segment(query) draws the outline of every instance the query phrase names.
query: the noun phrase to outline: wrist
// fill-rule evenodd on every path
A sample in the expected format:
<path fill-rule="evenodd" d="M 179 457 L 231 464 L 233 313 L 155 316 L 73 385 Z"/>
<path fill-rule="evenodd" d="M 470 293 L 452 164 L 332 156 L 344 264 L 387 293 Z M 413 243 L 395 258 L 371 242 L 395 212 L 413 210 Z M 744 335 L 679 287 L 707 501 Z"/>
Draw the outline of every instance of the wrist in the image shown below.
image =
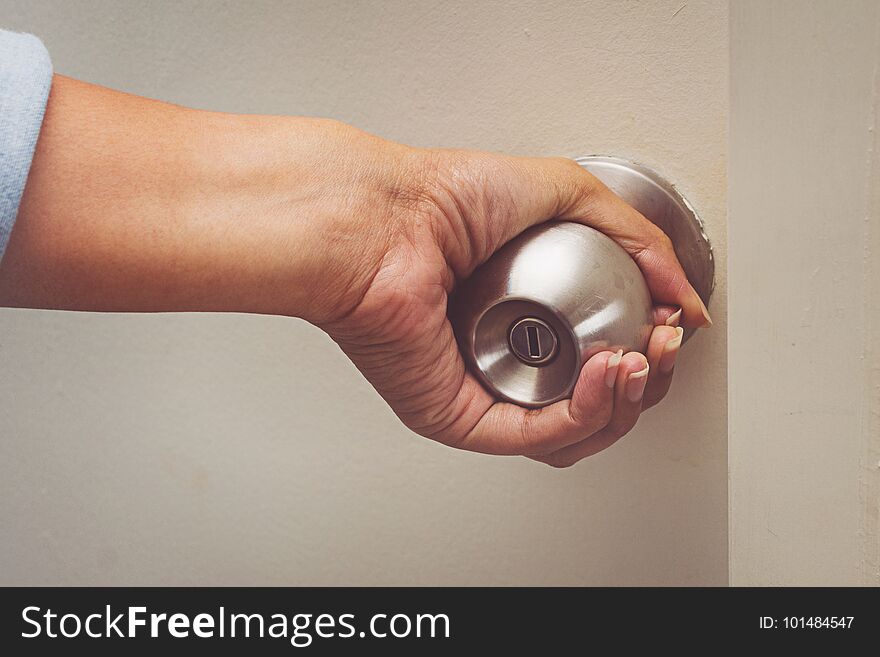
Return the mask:
<path fill-rule="evenodd" d="M 190 124 L 188 152 L 192 155 L 184 212 L 187 222 L 195 227 L 192 233 L 196 240 L 191 245 L 194 259 L 203 261 L 205 275 L 213 280 L 202 291 L 204 304 L 215 310 L 307 317 L 309 313 L 309 299 L 314 293 L 310 282 L 320 265 L 321 253 L 315 241 L 321 231 L 306 211 L 307 199 L 301 187 L 300 155 L 292 135 L 305 127 L 274 117 L 256 117 L 193 111 L 184 119 Z"/>
<path fill-rule="evenodd" d="M 418 159 L 416 150 L 373 137 L 336 121 L 309 118 L 240 116 L 197 112 L 193 115 L 197 178 L 190 215 L 209 214 L 218 222 L 227 241 L 224 255 L 214 258 L 224 270 L 221 302 L 226 310 L 297 316 L 322 326 L 347 313 L 358 303 L 381 265 L 399 214 L 394 207 L 401 183 L 409 179 Z"/>

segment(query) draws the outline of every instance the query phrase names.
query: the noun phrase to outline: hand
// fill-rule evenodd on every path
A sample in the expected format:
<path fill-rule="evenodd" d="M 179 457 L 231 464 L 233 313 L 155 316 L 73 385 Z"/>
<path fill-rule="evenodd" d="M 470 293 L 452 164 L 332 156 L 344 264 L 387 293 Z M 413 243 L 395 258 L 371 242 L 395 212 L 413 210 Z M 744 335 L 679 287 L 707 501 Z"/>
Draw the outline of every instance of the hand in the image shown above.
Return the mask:
<path fill-rule="evenodd" d="M 665 235 L 571 160 L 510 157 L 466 151 L 419 150 L 388 142 L 333 121 L 279 117 L 241 116 L 189 110 L 56 76 L 17 221 L 0 268 L 0 305 L 99 311 L 230 311 L 300 316 L 325 329 L 413 431 L 455 447 L 494 454 L 522 454 L 555 465 L 568 465 L 611 444 L 634 425 L 641 411 L 660 400 L 668 389 L 682 333 L 674 326 L 708 326 L 707 312 L 685 276 Z M 598 353 L 584 365 L 571 399 L 535 411 L 495 401 L 464 368 L 446 313 L 448 293 L 496 250 L 528 227 L 553 218 L 585 223 L 611 236 L 631 254 L 645 276 L 656 304 L 654 329 L 646 355 Z"/>
<path fill-rule="evenodd" d="M 380 243 L 359 242 L 348 251 L 344 259 L 369 274 L 362 286 L 351 288 L 339 314 L 319 321 L 406 425 L 421 434 L 454 447 L 493 454 L 522 454 L 555 466 L 568 466 L 611 445 L 634 426 L 641 411 L 659 402 L 667 392 L 682 336 L 679 320 L 690 327 L 708 325 L 708 313 L 680 267 L 667 236 L 571 160 L 516 158 L 477 152 L 408 150 L 357 132 L 344 141 L 356 154 L 348 164 L 374 162 L 378 173 L 390 157 L 395 163 L 386 206 L 374 210 L 369 220 L 379 217 L 384 227 Z M 640 265 L 656 303 L 654 329 L 645 354 L 599 352 L 584 365 L 572 398 L 533 411 L 495 400 L 465 368 L 446 314 L 448 296 L 456 285 L 511 238 L 532 225 L 555 218 L 581 222 L 597 228 L 617 240 Z"/>

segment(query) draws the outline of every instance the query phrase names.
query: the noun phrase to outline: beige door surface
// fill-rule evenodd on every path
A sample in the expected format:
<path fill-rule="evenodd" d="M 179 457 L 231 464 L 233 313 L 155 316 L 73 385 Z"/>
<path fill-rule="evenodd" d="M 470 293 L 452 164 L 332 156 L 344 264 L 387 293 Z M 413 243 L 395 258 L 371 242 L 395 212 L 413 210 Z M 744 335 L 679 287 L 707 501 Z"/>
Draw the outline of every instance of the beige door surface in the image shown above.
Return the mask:
<path fill-rule="evenodd" d="M 716 252 L 718 280 L 711 307 L 715 327 L 698 335 L 684 348 L 671 394 L 619 445 L 568 470 L 556 470 L 522 459 L 496 458 L 454 451 L 409 434 L 329 339 L 306 323 L 284 318 L 228 315 L 120 315 L 1 310 L 0 320 L 0 584 L 387 584 L 724 585 L 728 580 L 726 257 L 729 39 L 727 2 L 381 2 L 59 2 L 0 0 L 2 26 L 35 33 L 45 40 L 58 72 L 127 91 L 193 106 L 238 112 L 318 115 L 338 118 L 383 136 L 408 143 L 552 155 L 617 154 L 652 165 L 676 183 L 704 219 Z"/>

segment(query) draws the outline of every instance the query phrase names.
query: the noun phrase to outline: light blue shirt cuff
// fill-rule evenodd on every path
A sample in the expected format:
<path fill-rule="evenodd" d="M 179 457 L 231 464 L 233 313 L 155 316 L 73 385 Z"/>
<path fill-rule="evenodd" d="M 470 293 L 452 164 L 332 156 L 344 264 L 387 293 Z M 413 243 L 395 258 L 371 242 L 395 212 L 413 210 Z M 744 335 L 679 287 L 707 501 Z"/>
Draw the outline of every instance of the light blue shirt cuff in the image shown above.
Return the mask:
<path fill-rule="evenodd" d="M 3 257 L 18 211 L 40 130 L 52 80 L 52 66 L 48 52 L 39 39 L 31 35 L 0 31 L 0 260 Z"/>

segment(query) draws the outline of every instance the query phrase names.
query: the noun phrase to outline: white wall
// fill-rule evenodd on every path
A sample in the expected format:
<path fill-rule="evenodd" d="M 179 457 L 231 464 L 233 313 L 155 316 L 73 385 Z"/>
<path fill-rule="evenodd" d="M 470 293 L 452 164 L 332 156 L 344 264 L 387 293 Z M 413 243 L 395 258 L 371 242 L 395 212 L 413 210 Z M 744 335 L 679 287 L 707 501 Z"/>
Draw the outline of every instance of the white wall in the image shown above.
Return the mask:
<path fill-rule="evenodd" d="M 880 311 L 877 292 L 880 285 L 880 123 L 880 3 L 874 0 L 805 3 L 788 2 L 734 2 L 731 22 L 730 309 L 730 356 L 731 582 L 738 585 L 880 585 Z"/>
<path fill-rule="evenodd" d="M 337 117 L 389 138 L 421 145 L 463 146 L 519 153 L 577 155 L 598 152 L 634 157 L 660 169 L 679 185 L 705 219 L 717 253 L 719 278 L 711 309 L 717 326 L 686 344 L 667 403 L 648 413 L 626 441 L 570 470 L 558 471 L 536 463 L 456 452 L 409 434 L 325 335 L 303 323 L 282 318 L 208 315 L 127 316 L 0 310 L 0 584 L 723 584 L 727 582 L 727 476 L 725 240 L 728 79 L 727 3 L 723 2 L 381 2 L 0 2 L 0 24 L 42 36 L 59 72 L 132 92 L 201 107 L 240 112 L 307 114 Z"/>

